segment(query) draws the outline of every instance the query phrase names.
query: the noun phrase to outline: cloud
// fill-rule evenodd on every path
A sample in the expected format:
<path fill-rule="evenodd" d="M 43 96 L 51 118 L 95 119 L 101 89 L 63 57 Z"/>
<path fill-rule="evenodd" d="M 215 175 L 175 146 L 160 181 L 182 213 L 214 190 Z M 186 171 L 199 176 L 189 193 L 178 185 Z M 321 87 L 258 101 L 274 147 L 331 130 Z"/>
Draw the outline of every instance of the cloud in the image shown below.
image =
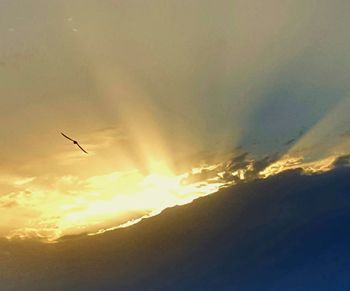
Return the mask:
<path fill-rule="evenodd" d="M 339 157 L 335 160 L 333 165 L 335 166 L 333 167 L 339 167 L 350 166 L 350 155 L 344 155 Z"/>
<path fill-rule="evenodd" d="M 350 130 L 346 130 L 348 131 L 343 132 L 340 136 L 344 138 L 350 138 Z"/>
<path fill-rule="evenodd" d="M 14 199 L 6 201 L 0 201 L 0 208 L 12 208 L 18 206 L 18 202 Z"/>
<path fill-rule="evenodd" d="M 70 211 L 76 215 L 68 216 L 72 221 L 85 221 L 80 216 L 87 208 L 91 213 L 105 207 L 113 214 L 109 198 L 117 196 L 119 187 L 125 188 L 120 181 L 118 173 L 142 168 L 142 175 L 161 180 L 169 193 L 177 179 L 177 174 L 170 179 L 157 176 L 160 163 L 166 164 L 167 174 L 186 167 L 187 186 L 192 185 L 191 191 L 177 195 L 167 195 L 168 201 L 163 201 L 154 193 L 156 209 L 190 200 L 218 189 L 222 186 L 267 177 L 288 169 L 303 167 L 308 171 L 328 170 L 336 151 L 323 155 L 327 157 L 318 164 L 304 162 L 306 148 L 313 154 L 316 148 L 323 154 L 324 135 L 319 133 L 299 145 L 300 128 L 312 128 L 318 124 L 319 132 L 335 134 L 333 130 L 325 130 L 327 124 L 339 125 L 338 110 L 322 123 L 323 119 L 338 100 L 347 98 L 349 74 L 348 2 L 278 0 L 258 1 L 200 1 L 170 0 L 165 5 L 163 0 L 137 1 L 119 1 L 117 10 L 114 1 L 98 2 L 79 0 L 73 5 L 56 4 L 45 6 L 32 0 L 22 9 L 18 10 L 18 0 L 3 3 L 0 14 L 4 27 L 15 27 L 11 33 L 5 29 L 0 32 L 0 37 L 3 41 L 0 51 L 4 80 L 0 98 L 1 132 L 0 174 L 18 176 L 18 182 L 2 183 L 1 194 L 15 193 L 16 204 L 10 200 L 3 203 L 13 210 L 24 206 L 33 211 L 39 225 L 53 230 L 52 226 Z M 197 163 L 190 158 L 181 164 L 176 162 L 182 157 L 205 151 L 220 154 L 230 152 L 239 143 L 246 152 L 220 161 Z M 59 135 L 61 130 L 77 138 L 92 154 L 84 156 Z M 295 149 L 290 156 L 283 155 L 280 148 L 284 141 Z M 72 24 L 65 21 L 70 16 L 79 29 L 79 33 L 71 33 Z M 23 228 L 35 233 L 25 218 Z M 349 116 L 349 110 L 342 105 L 344 116 Z M 119 207 L 120 197 L 112 201 Z M 24 191 L 30 191 L 30 197 L 23 196 Z M 9 218 L 12 213 L 7 212 L 1 216 Z M 144 199 L 144 203 L 149 207 L 150 200 Z M 137 177 L 134 186 L 143 178 Z M 153 187 L 160 191 L 154 180 Z"/>
<path fill-rule="evenodd" d="M 283 144 L 287 146 L 290 145 L 296 141 L 296 140 L 297 139 L 293 138 L 288 141 Z"/>
<path fill-rule="evenodd" d="M 183 183 L 190 183 L 202 181 L 221 181 L 225 184 L 247 182 L 252 180 L 261 178 L 260 173 L 264 171 L 267 167 L 271 165 L 279 159 L 279 154 L 276 154 L 259 159 L 255 157 L 247 152 L 245 152 L 214 166 L 210 167 L 203 167 L 194 173 L 189 174 L 188 178 L 184 179 Z"/>

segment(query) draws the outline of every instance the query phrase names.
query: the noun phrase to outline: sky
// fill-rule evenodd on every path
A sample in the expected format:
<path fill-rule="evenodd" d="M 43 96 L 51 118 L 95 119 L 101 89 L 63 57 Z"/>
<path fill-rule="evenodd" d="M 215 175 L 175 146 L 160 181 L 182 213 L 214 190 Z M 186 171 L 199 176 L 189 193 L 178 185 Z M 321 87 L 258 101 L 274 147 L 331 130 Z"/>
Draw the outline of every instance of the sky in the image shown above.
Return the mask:
<path fill-rule="evenodd" d="M 134 222 L 143 217 L 156 214 L 167 207 L 190 202 L 197 197 L 210 194 L 237 181 L 230 176 L 245 180 L 247 170 L 258 177 L 266 177 L 273 173 L 302 164 L 310 171 L 329 169 L 336 159 L 349 153 L 350 141 L 350 111 L 349 84 L 350 51 L 348 1 L 302 1 L 296 0 L 238 1 L 210 0 L 89 1 L 2 0 L 0 4 L 0 209 L 0 237 L 35 237 L 53 240 L 65 235 L 96 232 Z M 60 131 L 77 139 L 90 154 L 85 155 L 61 136 Z M 228 167 L 229 161 L 240 162 L 240 167 Z"/>
<path fill-rule="evenodd" d="M 165 210 L 161 215 L 150 218 L 130 227 L 96 236 L 71 237 L 55 244 L 45 244 L 35 241 L 7 241 L 0 238 L 0 279 L 2 290 L 127 290 L 151 290 L 237 290 L 241 291 L 256 290 L 349 290 L 350 280 L 348 275 L 350 255 L 349 247 L 350 235 L 348 229 L 350 218 L 350 203 L 348 190 L 350 186 L 350 167 L 339 167 L 329 172 L 306 176 L 300 171 L 285 172 L 265 180 L 258 180 L 238 185 L 197 200 L 190 204 Z"/>

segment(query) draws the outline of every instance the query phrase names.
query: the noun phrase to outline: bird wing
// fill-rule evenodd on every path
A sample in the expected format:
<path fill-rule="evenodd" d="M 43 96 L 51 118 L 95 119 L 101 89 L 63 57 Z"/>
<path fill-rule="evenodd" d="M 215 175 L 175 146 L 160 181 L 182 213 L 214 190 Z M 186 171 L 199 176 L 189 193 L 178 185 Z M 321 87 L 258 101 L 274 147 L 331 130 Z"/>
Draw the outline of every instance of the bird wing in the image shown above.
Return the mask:
<path fill-rule="evenodd" d="M 87 154 L 89 153 L 83 149 L 78 142 L 77 145 L 81 150 Z"/>
<path fill-rule="evenodd" d="M 62 135 L 66 138 L 74 142 L 75 141 L 63 133 L 61 132 Z"/>

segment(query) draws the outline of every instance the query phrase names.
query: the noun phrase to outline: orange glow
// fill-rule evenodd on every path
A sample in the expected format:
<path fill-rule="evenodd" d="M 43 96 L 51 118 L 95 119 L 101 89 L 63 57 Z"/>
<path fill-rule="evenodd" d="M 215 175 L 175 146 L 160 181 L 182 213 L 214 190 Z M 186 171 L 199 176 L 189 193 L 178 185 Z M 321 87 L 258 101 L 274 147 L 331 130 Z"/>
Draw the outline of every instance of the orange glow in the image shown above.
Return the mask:
<path fill-rule="evenodd" d="M 13 215 L 26 212 L 34 214 L 31 219 L 21 219 L 11 227 L 8 232 L 3 234 L 8 238 L 41 238 L 47 241 L 52 242 L 63 236 L 84 233 L 100 233 L 116 227 L 125 227 L 140 221 L 140 219 L 160 213 L 163 209 L 177 205 L 189 203 L 195 199 L 218 191 L 225 183 L 203 181 L 185 185 L 182 181 L 188 174 L 175 175 L 163 164 L 153 163 L 154 173 L 145 176 L 136 170 L 112 173 L 88 178 L 82 181 L 72 176 L 64 176 L 56 181 L 56 190 L 49 190 L 42 186 L 37 185 L 34 178 L 16 181 L 14 183 L 26 187 L 25 191 L 13 192 L 0 198 L 0 204 L 14 202 L 13 206 L 4 211 L 11 211 Z"/>
<path fill-rule="evenodd" d="M 0 225 L 1 235 L 10 239 L 17 238 L 39 238 L 48 242 L 53 242 L 64 236 L 84 233 L 90 235 L 94 235 L 118 228 L 131 226 L 145 218 L 157 215 L 167 208 L 192 202 L 194 199 L 214 193 L 220 189 L 235 184 L 233 180 L 226 177 L 235 177 L 241 181 L 245 181 L 253 167 L 251 163 L 244 168 L 229 172 L 224 168 L 225 162 L 213 165 L 205 165 L 194 167 L 188 172 L 181 174 L 174 174 L 165 163 L 153 161 L 152 166 L 153 173 L 146 175 L 137 170 L 117 171 L 103 175 L 97 175 L 83 179 L 72 176 L 64 176 L 56 180 L 54 189 L 44 185 L 34 177 L 13 179 L 13 183 L 18 189 L 0 198 L 0 204 L 3 209 L 3 219 Z M 312 162 L 304 162 L 303 157 L 292 157 L 286 155 L 257 174 L 255 179 L 267 178 L 287 170 L 302 168 L 306 174 L 327 171 L 332 169 L 336 156 L 330 157 Z M 199 175 L 199 179 L 188 182 L 189 175 Z M 200 176 L 209 171 L 213 175 Z"/>
<path fill-rule="evenodd" d="M 304 157 L 297 157 L 285 156 L 278 161 L 272 164 L 265 169 L 259 173 L 262 178 L 267 178 L 271 176 L 275 175 L 288 170 L 294 170 L 299 168 L 303 170 L 304 173 L 308 174 L 324 172 L 328 171 L 333 169 L 333 164 L 337 157 L 335 156 L 330 157 L 316 161 L 310 162 L 304 162 Z"/>

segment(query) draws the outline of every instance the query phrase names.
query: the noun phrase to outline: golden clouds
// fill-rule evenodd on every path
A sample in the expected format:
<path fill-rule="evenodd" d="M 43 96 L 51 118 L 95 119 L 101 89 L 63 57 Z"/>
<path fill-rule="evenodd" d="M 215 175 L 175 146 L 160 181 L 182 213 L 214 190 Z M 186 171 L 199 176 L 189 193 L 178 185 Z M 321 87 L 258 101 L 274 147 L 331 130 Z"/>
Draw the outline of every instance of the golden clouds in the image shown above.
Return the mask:
<path fill-rule="evenodd" d="M 157 168 L 153 167 L 154 173 L 145 176 L 137 170 L 121 172 L 114 172 L 104 175 L 91 177 L 84 179 L 72 176 L 63 176 L 52 182 L 50 186 L 42 184 L 34 179 L 28 180 L 26 184 L 21 184 L 22 189 L 2 196 L 0 200 L 0 207 L 12 211 L 2 211 L 2 219 L 8 221 L 17 220 L 9 227 L 0 229 L 1 235 L 10 238 L 26 238 L 35 237 L 50 241 L 55 240 L 62 236 L 75 234 L 96 232 L 102 229 L 123 225 L 161 211 L 166 208 L 191 202 L 195 198 L 216 192 L 223 183 L 211 183 L 203 181 L 187 185 L 180 183 L 187 174 L 179 175 L 170 174 L 170 170 L 163 166 Z"/>
<path fill-rule="evenodd" d="M 268 178 L 287 170 L 302 169 L 306 174 L 310 174 L 327 171 L 333 169 L 337 156 L 333 156 L 311 162 L 305 162 L 303 157 L 290 157 L 284 156 L 280 159 L 268 158 L 257 160 L 244 153 L 235 158 L 212 165 L 208 164 L 194 167 L 189 172 L 181 174 L 172 173 L 171 169 L 164 163 L 154 161 L 153 165 L 149 167 L 153 172 L 147 175 L 138 170 L 116 171 L 102 175 L 96 175 L 85 178 L 70 175 L 60 177 L 52 181 L 43 183 L 40 179 L 34 177 L 13 181 L 17 190 L 0 197 L 0 204 L 2 219 L 0 226 L 0 235 L 9 238 L 36 238 L 51 242 L 68 235 L 89 234 L 98 234 L 121 227 L 126 227 L 138 222 L 145 218 L 156 215 L 169 207 L 191 203 L 194 199 L 217 192 L 221 188 L 256 179 Z"/>

